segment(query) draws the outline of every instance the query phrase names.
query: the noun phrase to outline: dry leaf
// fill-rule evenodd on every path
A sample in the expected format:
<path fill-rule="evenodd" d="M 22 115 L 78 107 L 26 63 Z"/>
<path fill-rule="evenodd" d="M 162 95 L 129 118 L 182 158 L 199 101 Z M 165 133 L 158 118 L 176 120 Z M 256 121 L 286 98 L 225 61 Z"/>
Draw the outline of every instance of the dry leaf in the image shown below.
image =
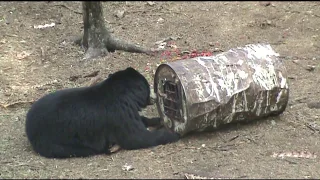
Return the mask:
<path fill-rule="evenodd" d="M 155 2 L 151 1 L 147 1 L 147 4 L 151 6 L 155 5 Z"/>
<path fill-rule="evenodd" d="M 121 147 L 118 145 L 114 145 L 110 148 L 110 152 L 113 153 L 117 152 L 117 151 L 121 150 Z"/>
<path fill-rule="evenodd" d="M 31 53 L 24 51 L 22 52 L 17 54 L 17 59 L 20 60 L 21 60 L 31 55 Z"/>
<path fill-rule="evenodd" d="M 300 158 L 313 159 L 317 158 L 317 155 L 314 153 L 309 152 L 305 151 L 294 151 L 292 152 L 286 152 L 276 153 L 276 152 L 272 154 L 272 157 L 279 158 L 283 158 L 287 157 L 294 158 Z"/>
<path fill-rule="evenodd" d="M 56 26 L 55 25 L 55 23 L 50 23 L 52 24 L 38 25 L 34 25 L 34 28 L 37 29 L 42 29 L 52 27 Z"/>
<path fill-rule="evenodd" d="M 126 171 L 130 171 L 134 169 L 132 166 L 133 165 L 128 165 L 127 163 L 121 168 Z"/>

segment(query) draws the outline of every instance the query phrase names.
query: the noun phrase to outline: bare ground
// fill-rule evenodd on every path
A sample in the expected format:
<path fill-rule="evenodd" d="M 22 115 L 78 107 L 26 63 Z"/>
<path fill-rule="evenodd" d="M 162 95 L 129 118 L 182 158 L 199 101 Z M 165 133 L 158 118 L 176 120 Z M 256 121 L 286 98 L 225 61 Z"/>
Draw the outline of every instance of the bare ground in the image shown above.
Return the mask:
<path fill-rule="evenodd" d="M 27 102 L 31 102 L 49 92 L 59 89 L 86 85 L 90 81 L 91 77 L 82 77 L 99 70 L 99 76 L 104 77 L 109 73 L 131 66 L 136 68 L 152 82 L 153 72 L 161 58 L 123 52 L 112 53 L 105 57 L 89 61 L 82 60 L 84 53 L 82 49 L 69 43 L 71 38 L 82 33 L 81 2 L 7 2 L 1 1 L 0 8 L 0 106 L 12 105 L 5 108 L 0 108 L 0 178 L 183 178 L 185 173 L 197 174 L 203 177 L 224 178 L 320 178 L 320 170 L 319 155 L 320 143 L 319 139 L 320 111 L 319 107 L 309 109 L 308 102 L 319 102 L 320 52 L 320 2 L 273 2 L 269 4 L 262 2 L 158 2 L 154 4 L 145 2 L 104 2 L 105 17 L 118 37 L 150 47 L 157 41 L 170 36 L 180 36 L 176 42 L 177 46 L 184 49 L 212 50 L 216 48 L 224 50 L 251 43 L 269 42 L 276 51 L 280 53 L 286 64 L 290 80 L 290 98 L 288 107 L 284 113 L 278 117 L 245 124 L 234 124 L 214 132 L 192 134 L 173 144 L 148 149 L 133 151 L 122 150 L 110 156 L 103 155 L 87 158 L 79 158 L 63 160 L 45 159 L 35 154 L 31 149 L 24 132 L 25 114 L 30 106 Z M 304 152 L 317 154 L 316 158 L 296 158 L 292 157 L 278 158 L 272 157 L 272 153 L 291 152 Z M 32 26 L 55 22 L 55 27 L 43 29 L 36 29 Z M 158 116 L 154 106 L 145 111 L 148 116 Z M 126 163 L 134 168 L 131 172 L 121 169 Z M 125 10 L 124 17 L 114 17 L 118 10 Z M 152 68 L 146 72 L 147 65 Z"/>

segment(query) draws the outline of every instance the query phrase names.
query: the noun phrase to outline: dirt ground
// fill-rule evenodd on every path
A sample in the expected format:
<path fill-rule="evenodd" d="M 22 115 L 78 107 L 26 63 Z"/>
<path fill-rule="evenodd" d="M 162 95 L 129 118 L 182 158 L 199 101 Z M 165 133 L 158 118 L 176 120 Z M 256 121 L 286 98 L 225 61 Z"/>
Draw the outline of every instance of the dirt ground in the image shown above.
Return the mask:
<path fill-rule="evenodd" d="M 32 151 L 25 134 L 25 115 L 32 102 L 47 93 L 59 89 L 86 85 L 92 77 L 83 77 L 95 71 L 99 71 L 99 76 L 104 77 L 109 73 L 132 66 L 144 74 L 152 84 L 153 73 L 160 61 L 160 57 L 151 57 L 146 55 L 123 52 L 115 52 L 105 57 L 87 61 L 82 59 L 84 50 L 70 43 L 73 36 L 80 35 L 83 29 L 81 10 L 81 2 L 9 2 L 1 1 L 0 6 L 0 104 L 0 178 L 184 178 L 186 173 L 213 178 L 320 178 L 320 140 L 320 110 L 319 104 L 312 106 L 312 102 L 319 102 L 320 64 L 320 2 L 314 2 L 217 2 L 104 2 L 105 18 L 118 37 L 149 47 L 154 47 L 156 41 L 172 36 L 179 37 L 175 42 L 178 47 L 185 50 L 224 50 L 253 43 L 268 42 L 283 58 L 289 74 L 290 96 L 289 104 L 285 112 L 279 116 L 245 124 L 234 124 L 214 132 L 192 134 L 173 144 L 142 150 L 128 151 L 122 150 L 109 156 L 103 155 L 86 158 L 76 158 L 64 160 L 47 159 L 37 155 Z M 43 29 L 34 29 L 35 25 L 49 24 L 55 22 L 56 26 Z M 145 112 L 150 117 L 158 115 L 154 105 Z M 287 156 L 300 152 L 301 157 L 272 157 L 274 153 Z M 122 168 L 127 164 L 132 166 L 133 170 L 127 171 Z M 122 18 L 117 11 L 125 11 Z"/>

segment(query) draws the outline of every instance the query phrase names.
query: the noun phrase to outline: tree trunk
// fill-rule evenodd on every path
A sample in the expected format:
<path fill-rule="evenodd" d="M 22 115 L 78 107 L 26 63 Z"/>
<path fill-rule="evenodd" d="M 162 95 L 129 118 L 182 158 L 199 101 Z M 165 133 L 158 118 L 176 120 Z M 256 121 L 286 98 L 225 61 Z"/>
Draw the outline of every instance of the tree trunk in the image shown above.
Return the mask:
<path fill-rule="evenodd" d="M 122 50 L 130 52 L 143 53 L 151 54 L 151 50 L 126 42 L 116 38 L 110 33 L 109 29 L 105 26 L 105 22 L 103 16 L 103 10 L 102 5 L 100 1 L 82 1 L 83 10 L 83 14 L 84 30 L 83 37 L 76 42 L 80 44 L 86 49 L 85 59 L 89 59 L 105 55 L 109 52 L 113 52 L 116 50 Z"/>

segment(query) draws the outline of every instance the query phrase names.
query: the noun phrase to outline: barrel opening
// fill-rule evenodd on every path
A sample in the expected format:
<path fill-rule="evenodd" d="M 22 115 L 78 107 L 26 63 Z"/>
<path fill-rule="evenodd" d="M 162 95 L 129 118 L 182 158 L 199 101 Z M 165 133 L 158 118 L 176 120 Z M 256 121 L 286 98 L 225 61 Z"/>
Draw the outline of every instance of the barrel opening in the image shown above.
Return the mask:
<path fill-rule="evenodd" d="M 161 96 L 162 100 L 164 109 L 164 113 L 168 118 L 180 121 L 182 120 L 182 116 L 181 112 L 182 109 L 181 98 L 179 94 L 179 89 L 178 84 L 175 83 L 170 81 L 166 81 L 162 80 L 163 89 L 163 93 L 165 93 Z"/>

